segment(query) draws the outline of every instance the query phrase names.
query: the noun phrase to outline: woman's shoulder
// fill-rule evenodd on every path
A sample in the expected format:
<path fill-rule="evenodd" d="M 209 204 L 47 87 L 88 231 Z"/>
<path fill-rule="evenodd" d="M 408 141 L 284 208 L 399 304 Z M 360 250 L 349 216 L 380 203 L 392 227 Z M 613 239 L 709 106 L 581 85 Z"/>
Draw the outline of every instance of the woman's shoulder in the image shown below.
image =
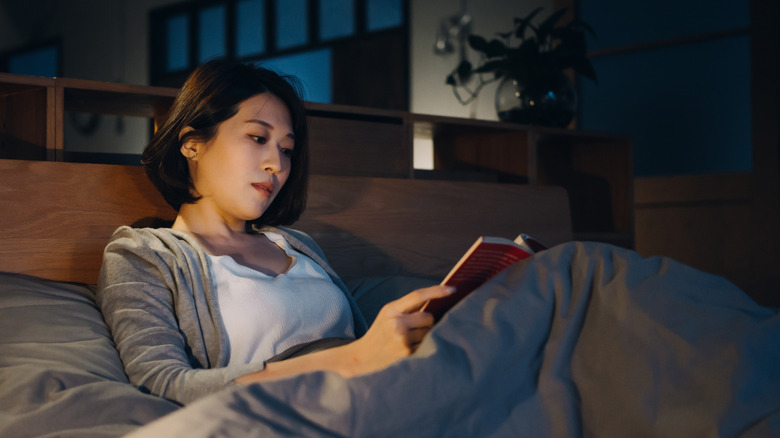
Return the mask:
<path fill-rule="evenodd" d="M 121 226 L 115 230 L 108 243 L 139 244 L 148 244 L 154 242 L 173 242 L 180 241 L 190 244 L 195 240 L 185 233 L 168 228 L 137 228 L 129 226 Z"/>
<path fill-rule="evenodd" d="M 121 226 L 115 230 L 105 248 L 104 258 L 110 254 L 117 253 L 144 259 L 165 257 L 169 255 L 179 258 L 183 256 L 198 256 L 203 250 L 195 239 L 185 233 L 168 228 L 136 228 L 128 226 Z"/>
<path fill-rule="evenodd" d="M 202 251 L 193 238 L 181 232 L 164 228 L 135 228 L 127 226 L 121 226 L 114 232 L 104 250 L 103 259 L 99 283 L 108 284 L 119 283 L 127 281 L 137 281 L 141 278 L 147 278 L 147 282 L 151 283 L 152 279 L 166 277 L 178 267 L 194 265 L 201 257 Z"/>

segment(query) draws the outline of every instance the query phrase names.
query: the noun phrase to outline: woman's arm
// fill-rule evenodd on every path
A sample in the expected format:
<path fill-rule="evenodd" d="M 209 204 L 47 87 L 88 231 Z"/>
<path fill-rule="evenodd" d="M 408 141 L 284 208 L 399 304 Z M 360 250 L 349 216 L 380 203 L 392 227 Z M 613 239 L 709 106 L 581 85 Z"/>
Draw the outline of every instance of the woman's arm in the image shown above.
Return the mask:
<path fill-rule="evenodd" d="M 239 377 L 236 382 L 246 384 L 289 376 L 310 371 L 333 371 L 344 377 L 350 377 L 379 370 L 414 352 L 419 344 L 432 327 L 434 322 L 433 315 L 418 310 L 426 301 L 450 295 L 455 290 L 444 286 L 433 286 L 412 292 L 397 300 L 389 303 L 383 307 L 372 325 L 364 336 L 349 344 L 278 362 L 267 363 L 265 369 Z"/>
<path fill-rule="evenodd" d="M 110 330 L 130 382 L 145 391 L 185 404 L 234 384 L 234 378 L 264 368 L 262 363 L 225 367 L 220 362 L 221 332 L 211 316 L 216 314 L 199 282 L 197 254 L 178 242 L 176 236 L 160 232 L 122 228 L 114 236 L 104 252 L 103 265 L 98 283 L 97 301 L 106 323 Z"/>

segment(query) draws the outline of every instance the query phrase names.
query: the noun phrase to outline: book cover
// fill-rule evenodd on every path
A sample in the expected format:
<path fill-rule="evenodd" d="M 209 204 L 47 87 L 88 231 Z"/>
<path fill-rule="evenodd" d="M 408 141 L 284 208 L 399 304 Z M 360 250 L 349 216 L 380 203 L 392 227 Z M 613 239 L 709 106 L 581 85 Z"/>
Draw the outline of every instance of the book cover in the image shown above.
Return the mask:
<path fill-rule="evenodd" d="M 441 284 L 455 286 L 456 292 L 447 297 L 429 301 L 420 309 L 432 313 L 436 322 L 452 307 L 467 295 L 507 267 L 536 253 L 546 248 L 543 244 L 527 235 L 521 234 L 514 241 L 499 237 L 481 236 L 476 241 L 466 252 L 447 275 Z"/>

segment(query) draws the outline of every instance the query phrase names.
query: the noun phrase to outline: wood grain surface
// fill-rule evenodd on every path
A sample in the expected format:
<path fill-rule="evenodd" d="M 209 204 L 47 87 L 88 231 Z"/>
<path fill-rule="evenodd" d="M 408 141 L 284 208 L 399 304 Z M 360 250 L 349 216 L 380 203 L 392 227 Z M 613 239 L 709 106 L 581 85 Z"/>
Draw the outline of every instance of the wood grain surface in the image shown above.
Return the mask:
<path fill-rule="evenodd" d="M 550 246 L 572 239 L 567 193 L 561 188 L 506 184 L 312 175 L 308 207 L 302 218 L 294 227 L 311 234 L 323 248 L 334 267 L 346 281 L 357 277 L 402 274 L 441 277 L 480 234 L 513 237 L 522 232 L 531 234 Z M 156 219 L 171 221 L 176 216 L 144 175 L 142 168 L 132 166 L 15 160 L 0 160 L 0 271 L 21 273 L 61 281 L 95 283 L 101 262 L 103 249 L 113 231 L 120 225 L 154 225 Z"/>

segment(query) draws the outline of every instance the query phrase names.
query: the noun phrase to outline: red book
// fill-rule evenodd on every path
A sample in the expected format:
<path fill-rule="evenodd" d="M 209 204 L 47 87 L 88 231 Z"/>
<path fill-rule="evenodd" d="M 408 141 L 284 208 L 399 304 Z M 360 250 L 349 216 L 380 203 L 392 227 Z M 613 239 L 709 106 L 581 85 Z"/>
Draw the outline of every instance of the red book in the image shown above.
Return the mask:
<path fill-rule="evenodd" d="M 451 295 L 446 297 L 428 301 L 421 309 L 433 314 L 437 322 L 448 310 L 467 295 L 509 266 L 546 248 L 543 244 L 527 235 L 522 234 L 513 241 L 505 238 L 483 236 L 478 238 L 447 275 L 441 284 L 454 286 L 457 290 Z"/>

